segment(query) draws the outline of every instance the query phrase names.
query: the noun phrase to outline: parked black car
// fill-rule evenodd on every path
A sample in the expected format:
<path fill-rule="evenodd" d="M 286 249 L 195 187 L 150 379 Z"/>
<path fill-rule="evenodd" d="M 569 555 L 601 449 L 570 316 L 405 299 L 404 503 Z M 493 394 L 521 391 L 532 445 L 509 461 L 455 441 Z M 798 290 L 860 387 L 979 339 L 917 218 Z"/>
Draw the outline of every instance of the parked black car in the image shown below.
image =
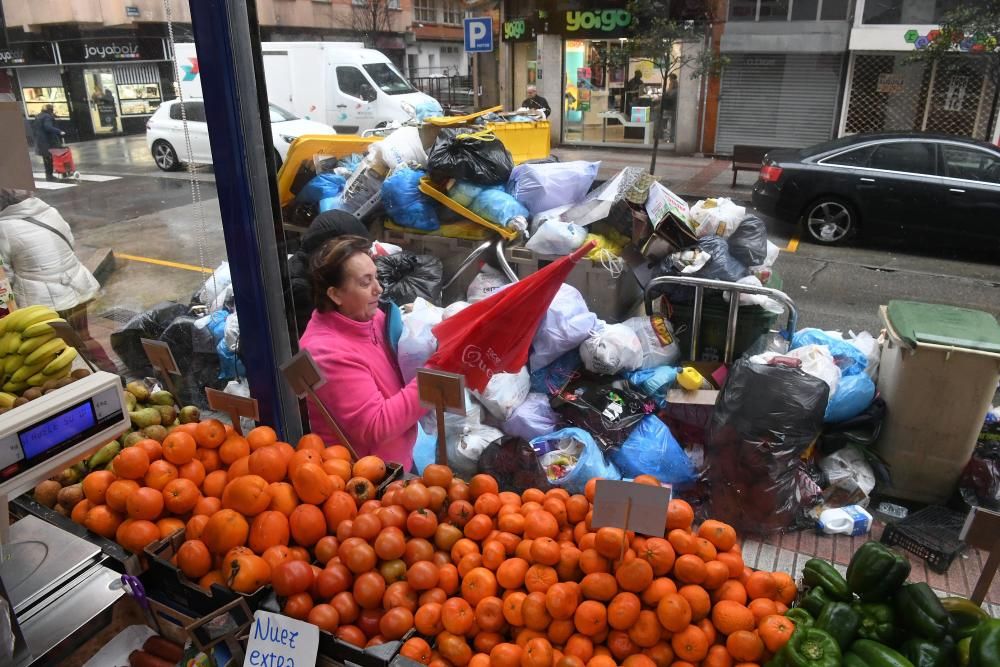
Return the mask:
<path fill-rule="evenodd" d="M 860 231 L 889 234 L 932 232 L 995 242 L 1000 239 L 1000 150 L 991 144 L 956 137 L 921 133 L 856 134 L 802 149 L 778 149 L 767 152 L 751 197 L 755 208 L 786 222 L 803 224 L 806 237 L 822 244 L 837 244 L 850 238 Z"/>

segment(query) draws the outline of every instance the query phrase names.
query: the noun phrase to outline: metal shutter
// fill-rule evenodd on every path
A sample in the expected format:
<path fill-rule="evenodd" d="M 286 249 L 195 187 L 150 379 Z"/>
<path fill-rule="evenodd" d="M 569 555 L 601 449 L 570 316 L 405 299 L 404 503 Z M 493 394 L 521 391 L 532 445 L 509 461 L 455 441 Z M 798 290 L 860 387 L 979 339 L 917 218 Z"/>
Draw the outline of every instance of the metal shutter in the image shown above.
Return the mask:
<path fill-rule="evenodd" d="M 731 54 L 722 76 L 716 146 L 716 153 L 731 154 L 734 143 L 774 147 L 804 147 L 830 139 L 834 133 L 834 124 L 842 76 L 842 54 Z"/>
<path fill-rule="evenodd" d="M 117 66 L 114 70 L 116 83 L 120 85 L 131 84 L 158 84 L 160 81 L 159 73 L 157 65 L 149 63 L 135 63 Z"/>

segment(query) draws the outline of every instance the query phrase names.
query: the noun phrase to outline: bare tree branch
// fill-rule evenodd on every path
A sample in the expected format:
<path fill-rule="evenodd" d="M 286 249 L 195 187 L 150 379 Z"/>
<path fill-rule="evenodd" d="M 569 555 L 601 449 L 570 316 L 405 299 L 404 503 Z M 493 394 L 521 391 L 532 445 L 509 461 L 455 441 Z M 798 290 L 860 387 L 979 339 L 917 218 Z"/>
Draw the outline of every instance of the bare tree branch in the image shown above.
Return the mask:
<path fill-rule="evenodd" d="M 352 0 L 352 29 L 359 34 L 366 47 L 375 48 L 377 35 L 390 31 L 390 15 L 389 0 Z"/>

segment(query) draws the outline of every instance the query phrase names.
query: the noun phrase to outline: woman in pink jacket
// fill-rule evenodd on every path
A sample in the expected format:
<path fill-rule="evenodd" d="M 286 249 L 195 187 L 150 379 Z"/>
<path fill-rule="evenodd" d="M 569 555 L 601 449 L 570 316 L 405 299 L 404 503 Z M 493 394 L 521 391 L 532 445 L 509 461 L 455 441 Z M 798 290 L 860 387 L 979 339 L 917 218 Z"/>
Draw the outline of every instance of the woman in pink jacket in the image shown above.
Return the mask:
<path fill-rule="evenodd" d="M 417 435 L 417 421 L 427 410 L 419 404 L 416 380 L 404 384 L 396 359 L 386 335 L 385 315 L 379 307 L 379 297 L 383 290 L 377 279 L 375 264 L 369 255 L 370 240 L 357 236 L 341 236 L 326 242 L 313 256 L 310 263 L 316 308 L 300 341 L 300 347 L 309 351 L 326 378 L 326 383 L 317 390 L 317 395 L 334 417 L 359 456 L 371 454 L 403 465 L 408 471 L 412 466 L 412 451 Z M 309 411 L 311 430 L 329 443 L 337 439 L 315 405 L 310 400 Z"/>

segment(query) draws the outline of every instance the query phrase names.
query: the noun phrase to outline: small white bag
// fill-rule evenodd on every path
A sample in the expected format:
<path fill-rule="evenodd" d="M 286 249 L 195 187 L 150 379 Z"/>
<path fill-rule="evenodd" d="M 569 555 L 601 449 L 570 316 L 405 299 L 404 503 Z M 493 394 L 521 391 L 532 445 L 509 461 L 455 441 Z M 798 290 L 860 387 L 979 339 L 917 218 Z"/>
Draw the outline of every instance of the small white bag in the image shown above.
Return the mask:
<path fill-rule="evenodd" d="M 592 372 L 601 374 L 614 375 L 624 370 L 638 370 L 643 364 L 643 348 L 638 336 L 630 327 L 623 324 L 610 324 L 593 333 L 580 345 L 580 354 L 585 367 Z"/>

